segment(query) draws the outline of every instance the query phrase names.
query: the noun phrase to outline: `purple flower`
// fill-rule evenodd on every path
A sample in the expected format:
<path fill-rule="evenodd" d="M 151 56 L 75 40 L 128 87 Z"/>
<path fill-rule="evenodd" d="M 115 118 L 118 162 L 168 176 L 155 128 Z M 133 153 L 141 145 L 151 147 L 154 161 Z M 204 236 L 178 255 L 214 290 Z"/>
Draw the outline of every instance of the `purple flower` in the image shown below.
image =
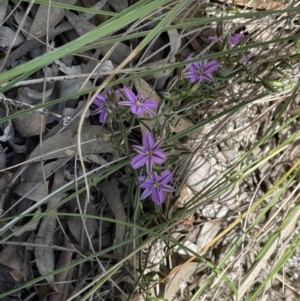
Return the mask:
<path fill-rule="evenodd" d="M 237 45 L 238 44 L 240 40 L 244 38 L 244 34 L 240 33 L 235 33 L 237 34 L 231 35 L 228 39 L 228 44 L 230 49 Z"/>
<path fill-rule="evenodd" d="M 106 94 L 102 93 L 101 93 L 99 94 L 98 94 L 94 101 L 94 104 L 99 107 L 91 113 L 93 115 L 100 114 L 99 117 L 99 122 L 102 123 L 106 123 L 108 117 L 107 104 L 108 100 Z"/>
<path fill-rule="evenodd" d="M 158 107 L 158 103 L 154 100 L 153 99 L 143 98 L 142 95 L 135 95 L 133 91 L 128 88 L 124 87 L 126 88 L 123 88 L 124 93 L 127 99 L 127 101 L 121 101 L 119 104 L 123 106 L 129 106 L 132 113 L 136 115 L 141 115 L 145 112 L 143 111 L 150 113 L 148 114 L 154 115 L 154 112 L 150 109 L 155 109 Z"/>
<path fill-rule="evenodd" d="M 141 187 L 145 189 L 140 198 L 142 200 L 149 196 L 151 193 L 153 202 L 157 205 L 161 205 L 163 203 L 164 199 L 164 191 L 170 192 L 174 192 L 175 190 L 174 188 L 166 184 L 171 181 L 173 175 L 172 174 L 169 170 L 165 170 L 161 172 L 161 175 L 159 175 L 155 172 L 151 173 L 148 177 L 143 176 L 139 176 L 139 183 Z"/>
<path fill-rule="evenodd" d="M 254 54 L 250 52 L 251 53 L 246 54 L 243 58 L 242 60 L 245 62 L 246 62 L 251 58 L 252 58 Z"/>
<path fill-rule="evenodd" d="M 208 36 L 208 40 L 213 41 L 217 41 L 218 40 L 218 36 L 216 35 L 212 35 L 214 36 Z"/>
<path fill-rule="evenodd" d="M 159 164 L 163 164 L 165 162 L 166 158 L 166 153 L 163 151 L 159 149 L 159 148 L 163 141 L 163 139 L 162 139 L 155 143 L 155 141 L 152 133 L 148 132 L 143 135 L 142 141 L 143 145 L 141 146 L 134 145 L 132 146 L 135 151 L 139 153 L 139 154 L 132 158 L 131 162 L 130 163 L 132 167 L 132 168 L 137 169 L 141 167 L 145 164 L 146 164 L 146 168 L 148 173 L 152 173 L 152 167 L 153 163 Z"/>
<path fill-rule="evenodd" d="M 106 124 L 107 120 L 109 114 L 112 110 L 116 110 L 116 108 L 112 101 L 108 98 L 108 96 L 113 97 L 114 94 L 113 91 L 108 91 L 108 90 L 104 93 L 99 93 L 96 97 L 93 103 L 97 106 L 99 107 L 91 113 L 93 115 L 100 114 L 99 117 L 99 122 L 104 124 L 105 122 Z M 115 94 L 117 98 L 119 98 L 116 92 Z"/>
<path fill-rule="evenodd" d="M 191 83 L 193 83 L 197 81 L 202 81 L 204 80 L 213 81 L 213 78 L 211 74 L 215 71 L 220 67 L 220 63 L 215 59 L 214 59 L 210 61 L 202 61 L 190 64 L 188 67 L 188 71 L 184 74 L 184 77 L 189 79 Z M 191 59 L 191 57 L 190 56 L 187 60 Z"/>

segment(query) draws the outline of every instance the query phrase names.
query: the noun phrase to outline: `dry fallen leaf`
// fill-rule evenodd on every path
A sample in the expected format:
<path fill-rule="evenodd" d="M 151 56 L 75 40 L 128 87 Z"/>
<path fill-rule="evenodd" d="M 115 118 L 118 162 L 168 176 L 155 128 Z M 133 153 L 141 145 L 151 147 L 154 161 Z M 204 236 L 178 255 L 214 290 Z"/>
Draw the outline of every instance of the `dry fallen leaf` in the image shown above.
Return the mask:
<path fill-rule="evenodd" d="M 48 5 L 40 5 L 40 6 L 37 12 L 33 21 L 33 23 L 30 29 L 30 33 L 28 36 L 28 40 L 35 38 L 43 37 L 46 33 L 48 28 L 51 29 L 55 27 L 64 17 L 67 11 L 61 8 L 54 7 L 50 6 L 50 13 Z M 57 2 L 71 5 L 75 4 L 76 0 L 57 0 Z M 48 12 L 50 17 L 49 19 L 48 18 Z M 48 21 L 49 21 L 47 25 L 47 19 Z"/>
<path fill-rule="evenodd" d="M 191 262 L 182 267 L 169 282 L 166 286 L 166 288 L 164 296 L 167 300 L 177 300 L 173 298 L 175 298 L 184 294 L 183 290 L 182 293 L 179 286 L 180 285 L 180 281 L 186 281 L 190 279 L 193 276 L 205 269 L 207 267 L 203 263 Z M 186 292 L 189 293 L 189 291 Z"/>
<path fill-rule="evenodd" d="M 40 161 L 39 156 L 43 154 L 42 158 L 45 160 L 64 157 L 71 157 L 76 154 L 77 142 L 77 135 L 74 131 L 74 128 L 55 135 L 43 141 L 42 148 L 39 146 L 36 147 L 30 155 L 28 159 L 34 159 L 34 161 Z M 87 125 L 83 127 L 81 134 L 82 150 L 82 155 L 93 153 L 110 153 L 115 154 L 115 148 L 109 144 L 110 132 L 106 129 L 100 126 Z"/>
<path fill-rule="evenodd" d="M 71 232 L 75 238 L 81 245 L 81 247 L 85 249 L 89 249 L 89 242 L 87 236 L 86 230 L 87 230 L 89 238 L 93 239 L 97 228 L 97 224 L 95 219 L 87 218 L 83 218 L 76 216 L 68 216 L 67 221 L 69 228 Z M 96 210 L 94 205 L 90 203 L 86 204 L 86 194 L 79 194 L 79 204 L 77 203 L 77 199 L 73 199 L 68 202 L 68 207 L 71 213 L 80 213 L 80 212 L 84 213 L 86 207 L 86 214 L 91 215 L 96 215 Z M 82 209 L 80 211 L 78 206 Z M 83 226 L 83 219 L 84 223 L 85 226 Z"/>

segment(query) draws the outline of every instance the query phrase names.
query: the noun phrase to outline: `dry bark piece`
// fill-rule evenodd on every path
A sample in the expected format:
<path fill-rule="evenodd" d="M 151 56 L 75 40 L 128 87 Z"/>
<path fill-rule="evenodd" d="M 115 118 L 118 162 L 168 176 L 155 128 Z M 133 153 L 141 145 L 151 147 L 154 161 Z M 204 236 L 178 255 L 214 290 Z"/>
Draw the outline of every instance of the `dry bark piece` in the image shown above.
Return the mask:
<path fill-rule="evenodd" d="M 40 5 L 40 6 L 37 12 L 33 21 L 33 23 L 30 29 L 30 33 L 28 36 L 28 40 L 43 37 L 47 32 L 48 27 L 50 30 L 56 26 L 64 17 L 66 13 L 66 10 L 60 8 L 54 7 L 50 7 L 50 11 L 49 13 L 48 11 L 49 9 L 48 5 Z M 58 0 L 57 2 L 71 5 L 75 4 L 76 0 Z M 49 14 L 50 18 L 47 20 L 48 18 L 48 12 Z M 48 26 L 47 23 L 48 20 L 49 22 Z"/>
<path fill-rule="evenodd" d="M 253 1 L 245 0 L 235 0 L 234 3 L 236 5 L 243 6 L 248 8 L 261 9 L 269 10 L 276 9 L 283 9 L 291 3 L 289 0 L 251 0 Z M 224 2 L 224 0 L 223 1 L 221 0 L 220 2 Z"/>

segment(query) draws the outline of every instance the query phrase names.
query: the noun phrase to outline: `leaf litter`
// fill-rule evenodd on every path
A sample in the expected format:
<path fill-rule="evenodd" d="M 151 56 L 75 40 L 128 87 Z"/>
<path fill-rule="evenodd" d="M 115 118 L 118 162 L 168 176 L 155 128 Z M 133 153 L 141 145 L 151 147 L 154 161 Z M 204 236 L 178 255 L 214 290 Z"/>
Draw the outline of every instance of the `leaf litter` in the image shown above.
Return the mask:
<path fill-rule="evenodd" d="M 155 112 L 158 117 L 150 119 L 146 112 L 135 125 L 128 145 L 141 143 L 141 136 L 151 129 L 165 137 L 170 133 L 182 135 L 178 140 L 168 143 L 177 190 L 167 201 L 168 215 L 162 210 L 154 211 L 152 203 L 146 200 L 133 209 L 134 201 L 128 191 L 131 174 L 124 167 L 110 177 L 90 186 L 89 195 L 85 192 L 74 197 L 74 192 L 86 187 L 80 182 L 61 193 L 61 188 L 85 173 L 79 161 L 77 143 L 79 134 L 85 169 L 90 172 L 102 165 L 104 169 L 119 158 L 125 137 L 120 136 L 120 125 L 111 121 L 111 127 L 99 123 L 98 116 L 87 113 L 81 133 L 77 132 L 81 114 L 89 96 L 79 92 L 99 85 L 103 78 L 102 72 L 112 72 L 142 39 L 135 39 L 98 47 L 97 43 L 135 31 L 126 27 L 76 54 L 65 57 L 36 72 L 27 79 L 40 81 L 34 85 L 12 86 L 1 96 L 0 113 L 1 119 L 37 105 L 72 95 L 67 101 L 49 106 L 43 112 L 36 110 L 1 123 L 0 176 L 0 198 L 1 228 L 7 223 L 5 219 L 17 216 L 50 194 L 58 192 L 56 196 L 1 234 L 0 259 L 0 295 L 32 279 L 45 275 L 44 281 L 0 299 L 2 300 L 79 300 L 80 292 L 86 289 L 103 273 L 140 247 L 139 229 L 127 227 L 126 223 L 136 224 L 140 214 L 146 214 L 141 224 L 148 230 L 194 204 L 193 210 L 184 214 L 163 232 L 173 241 L 155 237 L 136 254 L 128 259 L 122 268 L 100 287 L 98 294 L 99 300 L 131 299 L 151 300 L 145 291 L 168 300 L 190 300 L 195 292 L 204 285 L 212 270 L 205 260 L 217 265 L 238 241 L 243 236 L 245 249 L 241 258 L 237 248 L 226 265 L 228 280 L 222 282 L 216 291 L 213 284 L 202 292 L 201 300 L 225 300 L 233 296 L 228 279 L 239 288 L 239 301 L 253 292 L 253 288 L 263 282 L 274 263 L 278 262 L 274 243 L 264 258 L 265 266 L 255 266 L 255 256 L 262 248 L 257 244 L 251 249 L 252 238 L 262 229 L 274 232 L 292 205 L 287 203 L 286 199 L 294 200 L 295 182 L 279 199 L 278 204 L 264 213 L 264 218 L 252 228 L 252 223 L 273 200 L 269 197 L 247 216 L 246 220 L 213 244 L 209 250 L 205 247 L 253 204 L 253 196 L 262 197 L 299 158 L 299 134 L 286 148 L 255 165 L 256 171 L 236 184 L 232 175 L 243 168 L 238 159 L 262 137 L 291 94 L 276 88 L 266 81 L 261 85 L 244 74 L 226 81 L 219 81 L 214 90 L 203 100 L 204 89 L 198 86 L 190 95 L 180 86 L 184 72 L 173 68 L 135 79 L 129 83 L 137 95 L 153 99 L 160 105 Z M 91 13 L 82 13 L 59 8 L 36 4 L 26 13 L 27 4 L 2 1 L 0 5 L 0 63 L 5 71 L 20 65 L 85 34 L 104 23 L 108 17 Z M 216 24 L 169 30 L 159 36 L 125 68 L 133 75 L 139 68 L 158 69 L 168 64 L 186 60 L 190 56 L 217 53 L 227 42 L 227 35 L 241 27 L 245 36 L 241 43 L 261 42 L 297 32 L 299 20 L 295 17 L 284 24 L 279 15 L 254 19 L 235 19 Z M 252 73 L 275 82 L 298 79 L 299 69 L 298 62 L 292 70 L 285 61 L 285 50 L 292 47 L 284 41 L 283 47 L 277 49 L 267 46 L 259 53 L 255 48 L 253 61 L 235 64 L 240 68 L 247 67 Z M 298 247 L 285 266 L 285 280 L 277 273 L 277 281 L 268 286 L 268 300 L 296 299 L 300 292 L 298 267 L 300 252 Z M 245 166 L 279 146 L 292 134 L 300 129 L 297 121 L 260 144 L 245 158 Z M 200 8 L 194 4 L 189 3 L 173 24 L 178 24 L 178 20 L 221 14 L 228 3 L 209 1 Z M 85 1 L 76 5 L 120 13 L 133 3 L 126 1 Z M 185 130 L 219 114 L 241 102 L 271 90 L 277 95 L 266 94 L 239 109 L 214 119 L 185 135 Z M 251 1 L 247 7 L 244 2 L 238 4 L 242 10 L 282 8 L 290 4 L 277 1 Z M 97 252 L 97 259 L 80 263 L 54 275 L 54 271 Z M 297 213 L 284 234 L 287 243 L 295 231 Z M 289 105 L 291 115 L 299 113 L 299 93 Z M 225 78 L 235 71 L 229 63 L 219 71 L 218 77 Z M 166 11 L 154 14 L 154 21 L 145 27 L 152 28 Z M 104 254 L 102 250 L 121 243 L 128 239 L 128 243 Z M 199 259 L 188 262 L 195 252 L 206 258 L 202 263 Z M 279 117 L 279 126 L 288 121 L 289 115 L 285 113 Z M 61 0 L 60 3 L 74 5 L 74 0 Z M 278 56 L 276 66 L 268 63 Z M 210 37 L 216 35 L 218 39 L 212 43 Z M 64 247 L 69 250 L 59 251 L 56 247 Z M 71 77 L 61 81 L 63 74 Z M 1 57 L 8 53 L 7 61 Z M 124 77 L 122 71 L 116 78 Z M 169 280 L 156 285 L 165 278 Z M 139 280 L 139 289 L 134 285 Z M 250 229 L 245 236 L 244 229 Z"/>

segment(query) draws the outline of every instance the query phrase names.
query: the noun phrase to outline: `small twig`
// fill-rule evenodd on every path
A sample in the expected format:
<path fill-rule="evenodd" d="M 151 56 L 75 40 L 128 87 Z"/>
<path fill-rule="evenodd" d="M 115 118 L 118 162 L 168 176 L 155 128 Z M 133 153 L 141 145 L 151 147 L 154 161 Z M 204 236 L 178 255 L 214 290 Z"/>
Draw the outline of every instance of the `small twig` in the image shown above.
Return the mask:
<path fill-rule="evenodd" d="M 71 118 L 66 116 L 57 114 L 48 110 L 44 108 L 39 108 L 41 109 L 37 109 L 34 111 L 44 115 L 45 115 L 48 117 L 50 117 L 57 121 L 63 121 L 63 125 L 66 126 L 70 122 Z M 19 108 L 26 108 L 24 109 L 34 108 L 35 106 L 19 101 L 0 96 L 0 103 L 6 104 L 12 106 Z"/>

